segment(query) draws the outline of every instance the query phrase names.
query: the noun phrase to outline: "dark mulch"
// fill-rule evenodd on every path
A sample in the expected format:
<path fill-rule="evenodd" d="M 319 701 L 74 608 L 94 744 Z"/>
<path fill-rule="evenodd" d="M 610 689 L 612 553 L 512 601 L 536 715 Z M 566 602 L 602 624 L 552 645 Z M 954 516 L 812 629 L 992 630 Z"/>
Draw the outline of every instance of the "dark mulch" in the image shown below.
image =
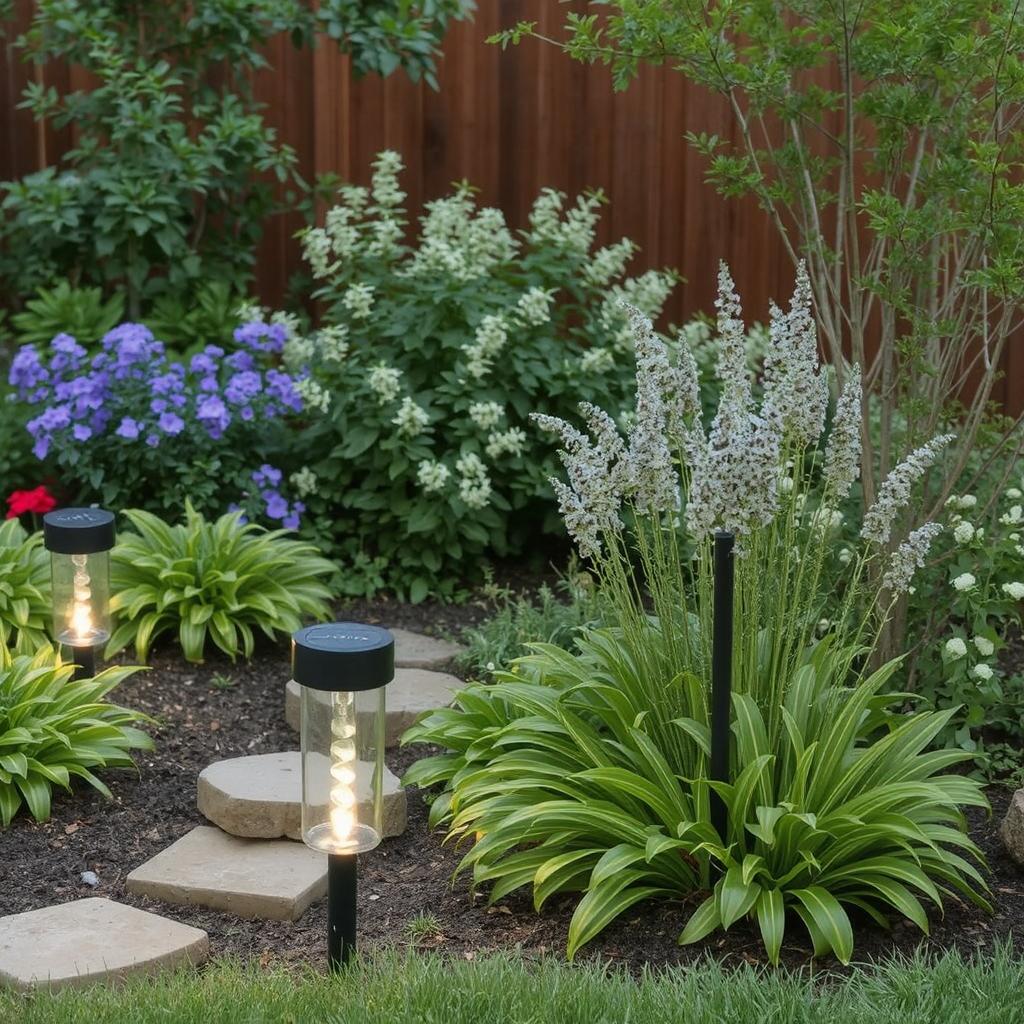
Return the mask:
<path fill-rule="evenodd" d="M 220 912 L 166 905 L 128 895 L 124 884 L 127 873 L 203 821 L 195 806 L 196 776 L 206 765 L 218 759 L 295 748 L 298 740 L 284 722 L 283 688 L 289 674 L 285 652 L 266 652 L 249 665 L 216 660 L 197 668 L 158 654 L 151 671 L 134 676 L 121 687 L 115 698 L 159 718 L 155 754 L 138 756 L 139 774 L 107 773 L 116 797 L 112 804 L 86 791 L 56 797 L 52 821 L 39 826 L 22 814 L 0 837 L 0 915 L 99 894 L 158 912 L 207 930 L 215 957 L 229 954 L 289 962 L 323 964 L 325 900 L 317 902 L 298 923 L 247 921 Z M 451 875 L 461 855 L 426 829 L 426 807 L 417 791 L 410 791 L 408 832 L 361 859 L 360 926 L 363 946 L 412 942 L 408 923 L 422 913 L 436 917 L 438 933 L 418 936 L 418 944 L 471 959 L 485 952 L 519 947 L 528 954 L 563 952 L 573 900 L 566 898 L 535 915 L 528 894 L 517 895 L 490 909 L 461 879 L 453 887 Z M 675 940 L 694 904 L 673 901 L 637 907 L 590 946 L 588 954 L 629 965 L 690 963 L 708 953 L 730 964 L 764 960 L 756 930 L 738 924 L 725 936 L 694 947 L 678 947 Z M 1024 935 L 1024 874 L 1004 853 L 996 832 L 1008 799 L 1006 790 L 992 789 L 993 815 L 971 814 L 971 832 L 988 855 L 996 911 L 991 917 L 967 904 L 950 901 L 944 920 L 936 918 L 928 944 L 934 949 L 986 950 L 1015 931 Z M 477 610 L 365 604 L 347 610 L 355 617 L 416 628 L 429 624 L 449 632 L 477 618 Z M 891 934 L 866 923 L 857 933 L 857 958 L 870 959 L 916 948 L 922 937 L 910 924 L 897 924 Z M 795 925 L 784 954 L 789 965 L 807 965 L 811 953 Z M 399 775 L 416 754 L 392 751 L 388 762 Z M 100 883 L 93 890 L 79 880 L 83 871 L 95 871 Z M 227 689 L 213 685 L 217 676 L 234 681 Z"/>

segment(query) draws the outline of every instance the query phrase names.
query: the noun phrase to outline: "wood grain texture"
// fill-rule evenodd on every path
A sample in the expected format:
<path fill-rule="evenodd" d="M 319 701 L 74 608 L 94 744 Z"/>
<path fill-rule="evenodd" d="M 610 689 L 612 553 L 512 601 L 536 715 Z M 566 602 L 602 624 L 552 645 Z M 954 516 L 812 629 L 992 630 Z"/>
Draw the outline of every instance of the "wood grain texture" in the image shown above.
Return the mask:
<path fill-rule="evenodd" d="M 479 189 L 480 202 L 501 207 L 513 228 L 525 225 L 532 201 L 543 186 L 558 188 L 572 196 L 586 189 L 603 189 L 609 200 L 598 238 L 602 245 L 628 234 L 641 248 L 630 270 L 674 266 L 685 278 L 666 310 L 666 324 L 712 309 L 718 260 L 728 260 L 750 319 L 766 318 L 769 298 L 788 299 L 794 271 L 769 219 L 752 200 L 726 201 L 704 182 L 705 164 L 685 143 L 686 130 L 732 136 L 736 130 L 725 100 L 690 84 L 669 69 L 645 68 L 629 91 L 615 94 L 607 68 L 578 65 L 553 47 L 531 41 L 505 51 L 484 42 L 489 35 L 520 20 L 534 20 L 545 34 L 559 37 L 567 9 L 585 10 L 584 0 L 484 0 L 474 21 L 454 25 L 446 39 L 437 92 L 411 83 L 400 73 L 388 79 L 352 79 L 350 63 L 326 38 L 312 51 L 298 51 L 283 37 L 272 42 L 268 55 L 273 69 L 258 73 L 254 83 L 268 122 L 296 152 L 300 173 L 308 182 L 327 171 L 362 184 L 369 183 L 372 157 L 384 147 L 399 150 L 408 166 L 402 181 L 414 219 L 425 202 L 449 192 L 452 183 L 466 178 Z M 14 31 L 0 44 L 0 180 L 19 177 L 56 158 L 72 143 L 71 132 L 44 131 L 16 107 L 25 84 L 38 72 L 13 51 Z M 263 302 L 280 304 L 301 261 L 295 234 L 303 222 L 294 214 L 268 223 L 261 247 L 257 285 Z M 1024 410 L 1024 355 L 1019 342 L 1010 346 L 996 396 L 1013 411 Z M 50 63 L 44 80 L 60 89 L 83 84 L 82 70 Z M 16 0 L 21 29 L 29 22 L 32 0 Z"/>

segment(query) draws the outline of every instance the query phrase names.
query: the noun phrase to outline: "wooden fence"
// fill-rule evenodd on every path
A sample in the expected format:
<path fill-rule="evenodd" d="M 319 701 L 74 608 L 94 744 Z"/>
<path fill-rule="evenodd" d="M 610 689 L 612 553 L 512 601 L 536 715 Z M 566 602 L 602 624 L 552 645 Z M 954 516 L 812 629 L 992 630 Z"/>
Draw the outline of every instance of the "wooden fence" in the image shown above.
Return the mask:
<path fill-rule="evenodd" d="M 690 85 L 676 72 L 646 69 L 627 92 L 614 94 L 607 69 L 580 66 L 553 47 L 530 41 L 504 52 L 484 42 L 489 35 L 520 20 L 535 20 L 543 33 L 558 36 L 568 5 L 551 0 L 479 0 L 475 21 L 455 25 L 447 38 L 438 91 L 410 84 L 400 72 L 388 79 L 352 80 L 347 60 L 327 41 L 313 51 L 296 51 L 284 37 L 274 42 L 268 55 L 274 71 L 260 73 L 255 84 L 268 120 L 297 152 L 304 177 L 332 171 L 352 181 L 367 183 L 371 158 L 384 147 L 399 150 L 408 166 L 402 181 L 411 210 L 449 190 L 452 182 L 466 178 L 479 188 L 482 202 L 500 207 L 514 226 L 524 225 L 531 202 L 542 187 L 552 186 L 573 194 L 587 188 L 603 188 L 610 201 L 601 227 L 601 243 L 627 235 L 642 247 L 633 269 L 675 266 L 686 278 L 667 310 L 672 321 L 712 307 L 718 259 L 728 260 L 750 317 L 765 318 L 769 297 L 787 298 L 792 286 L 792 268 L 766 216 L 750 201 L 724 201 L 704 182 L 704 162 L 687 147 L 683 131 L 708 131 L 729 138 L 735 129 L 722 99 Z M 25 112 L 14 109 L 26 80 L 37 71 L 19 62 L 9 44 L 0 59 L 0 181 L 25 174 L 58 155 L 68 139 L 42 133 Z M 300 260 L 293 233 L 301 225 L 297 218 L 281 218 L 268 226 L 259 269 L 259 290 L 265 302 L 276 302 Z M 1014 410 L 1024 409 L 1024 354 L 1019 343 L 1011 354 L 1000 397 Z M 46 67 L 46 80 L 61 88 L 76 82 L 76 69 Z M 22 17 L 28 20 L 31 0 L 19 0 Z"/>

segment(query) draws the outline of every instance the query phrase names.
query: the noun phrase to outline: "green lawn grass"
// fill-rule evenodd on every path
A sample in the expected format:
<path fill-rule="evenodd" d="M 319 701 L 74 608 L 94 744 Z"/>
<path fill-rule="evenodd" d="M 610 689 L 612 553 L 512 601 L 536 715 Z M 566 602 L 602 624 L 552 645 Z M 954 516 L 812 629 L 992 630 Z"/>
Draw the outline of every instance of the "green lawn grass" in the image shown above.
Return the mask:
<path fill-rule="evenodd" d="M 703 1024 L 958 1024 L 1015 1024 L 1024 1020 L 1024 963 L 1003 948 L 990 958 L 968 963 L 955 954 L 931 961 L 924 956 L 858 971 L 847 977 L 741 968 L 730 970 L 711 964 L 698 968 L 651 972 L 636 979 L 619 970 L 550 961 L 532 964 L 510 957 L 492 957 L 470 962 L 431 955 L 381 953 L 335 977 L 221 962 L 201 972 L 183 972 L 112 988 L 99 986 L 31 996 L 0 994 L 0 1020 L 5 1024 L 214 1024 L 414 1024 Z"/>

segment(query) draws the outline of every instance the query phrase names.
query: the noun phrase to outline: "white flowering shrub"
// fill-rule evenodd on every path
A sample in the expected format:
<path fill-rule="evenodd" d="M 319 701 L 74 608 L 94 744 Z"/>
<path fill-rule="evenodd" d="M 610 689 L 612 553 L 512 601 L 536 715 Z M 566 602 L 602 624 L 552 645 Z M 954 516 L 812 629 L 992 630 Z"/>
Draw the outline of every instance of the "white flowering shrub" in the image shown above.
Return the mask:
<path fill-rule="evenodd" d="M 487 555 L 515 556 L 537 543 L 538 535 L 561 531 L 547 482 L 556 467 L 549 445 L 527 421 L 532 412 L 567 416 L 582 396 L 620 413 L 629 403 L 633 339 L 620 303 L 624 298 L 656 318 L 675 283 L 675 274 L 663 270 L 625 276 L 636 247 L 627 239 L 604 248 L 594 247 L 601 199 L 586 195 L 573 202 L 548 189 L 536 200 L 526 230 L 513 233 L 500 211 L 479 206 L 469 185 L 426 205 L 411 245 L 399 155 L 385 151 L 376 159 L 370 188 L 345 187 L 321 224 L 304 233 L 304 250 L 324 314 L 322 329 L 287 346 L 287 365 L 310 368 L 303 399 L 316 413 L 302 436 L 306 448 L 300 459 L 317 481 L 316 490 L 302 497 L 323 542 L 349 563 L 344 578 L 351 594 L 389 585 L 416 601 L 430 592 L 449 594 L 458 581 L 475 575 Z"/>
<path fill-rule="evenodd" d="M 1004 663 L 1000 657 L 1012 630 L 1020 630 L 1024 602 L 1024 482 L 1004 463 L 996 463 L 994 472 L 977 479 L 974 492 L 950 496 L 945 506 L 947 528 L 932 554 L 933 570 L 920 576 L 910 601 L 908 619 L 910 635 L 925 638 L 914 662 L 913 688 L 930 706 L 958 709 L 939 738 L 946 744 L 975 753 L 977 768 L 990 776 L 1021 772 L 1024 746 L 1024 678 L 1012 660 Z"/>
<path fill-rule="evenodd" d="M 759 399 L 749 371 L 739 299 L 723 266 L 717 303 L 720 400 L 713 420 L 703 420 L 695 360 L 685 346 L 672 354 L 640 310 L 631 311 L 636 353 L 636 400 L 628 431 L 592 402 L 580 405 L 587 432 L 553 416 L 534 418 L 560 437 L 566 479 L 553 480 L 567 528 L 597 577 L 605 627 L 583 632 L 575 655 L 542 643 L 490 686 L 469 688 L 454 707 L 427 715 L 405 738 L 439 744 L 446 752 L 417 763 L 405 781 L 449 786 L 432 806 L 431 819 L 471 846 L 460 865 L 497 898 L 531 885 L 537 908 L 557 893 L 582 892 L 567 936 L 570 956 L 614 919 L 651 896 L 677 899 L 711 891 L 682 922 L 681 943 L 695 942 L 746 917 L 757 923 L 768 958 L 777 962 L 786 931 L 799 921 L 817 953 L 831 952 L 846 963 L 854 952 L 852 909 L 883 923 L 892 914 L 927 928 L 926 904 L 940 911 L 946 895 L 986 904 L 981 852 L 963 832 L 962 805 L 986 806 L 980 782 L 945 770 L 970 754 L 927 749 L 953 718 L 953 710 L 904 713 L 906 697 L 891 684 L 900 660 L 872 669 L 879 634 L 926 559 L 942 526 L 931 522 L 903 535 L 904 514 L 951 438 L 945 434 L 920 447 L 887 475 L 844 562 L 833 539 L 861 467 L 861 384 L 858 371 L 850 374 L 825 437 L 830 393 L 821 367 L 807 275 L 801 267 L 790 311 L 772 310 Z M 713 539 L 719 530 L 736 535 L 736 612 L 733 661 L 732 743 L 729 783 L 709 782 Z M 710 821 L 712 788 L 727 806 L 724 835 Z"/>

